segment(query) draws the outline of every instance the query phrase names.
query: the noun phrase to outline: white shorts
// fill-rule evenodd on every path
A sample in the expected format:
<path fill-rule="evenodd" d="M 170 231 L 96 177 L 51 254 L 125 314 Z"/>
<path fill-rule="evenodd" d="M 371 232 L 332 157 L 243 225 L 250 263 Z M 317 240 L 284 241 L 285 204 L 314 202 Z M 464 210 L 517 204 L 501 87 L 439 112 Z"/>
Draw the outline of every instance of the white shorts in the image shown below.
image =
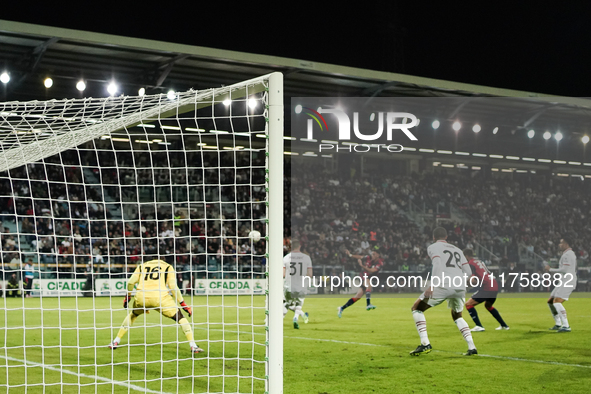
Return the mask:
<path fill-rule="evenodd" d="M 554 288 L 554 289 L 551 293 L 550 297 L 553 298 L 560 298 L 566 300 L 568 300 L 570 295 L 574 291 L 575 287 L 574 286 L 570 287 L 561 286 Z"/>
<path fill-rule="evenodd" d="M 286 308 L 293 307 L 303 307 L 303 306 L 305 299 L 305 293 L 301 292 L 293 292 L 285 291 L 284 294 L 284 305 Z"/>
<path fill-rule="evenodd" d="M 457 289 L 435 288 L 432 297 L 427 300 L 427 304 L 432 307 L 436 306 L 447 300 L 448 304 L 448 308 L 452 309 L 454 312 L 458 313 L 463 311 L 465 302 L 465 290 Z M 424 292 L 419 298 L 424 301 L 425 297 Z"/>

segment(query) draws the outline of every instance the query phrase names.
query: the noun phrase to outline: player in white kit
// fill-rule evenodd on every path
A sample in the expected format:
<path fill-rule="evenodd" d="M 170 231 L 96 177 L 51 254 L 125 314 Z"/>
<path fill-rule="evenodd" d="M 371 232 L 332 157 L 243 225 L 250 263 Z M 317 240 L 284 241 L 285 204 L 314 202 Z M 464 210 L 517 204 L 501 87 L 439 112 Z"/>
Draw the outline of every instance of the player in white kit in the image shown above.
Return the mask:
<path fill-rule="evenodd" d="M 301 246 L 299 241 L 294 240 L 292 243 L 292 249 L 290 253 L 285 256 L 283 260 L 284 266 L 283 275 L 285 279 L 284 284 L 284 318 L 287 313 L 288 308 L 294 311 L 293 325 L 295 329 L 299 329 L 298 319 L 301 315 L 307 325 L 308 321 L 308 313 L 301 310 L 303 306 L 308 286 L 304 286 L 304 277 L 312 278 L 313 274 L 312 262 L 308 255 L 300 251 Z M 306 285 L 310 282 L 306 279 Z"/>
<path fill-rule="evenodd" d="M 563 301 L 568 301 L 570 295 L 577 285 L 577 267 L 576 256 L 571 247 L 573 241 L 568 237 L 563 237 L 559 243 L 559 247 L 563 252 L 559 262 L 559 268 L 555 269 L 550 268 L 547 264 L 544 270 L 553 274 L 561 273 L 560 284 L 554 288 L 547 302 L 556 324 L 550 329 L 559 332 L 572 332 L 567 317 L 566 310 L 563 305 Z M 552 281 L 555 282 L 555 275 L 552 276 Z"/>
<path fill-rule="evenodd" d="M 422 343 L 410 354 L 414 356 L 430 352 L 432 347 L 428 338 L 424 313 L 429 308 L 440 304 L 446 300 L 451 311 L 452 318 L 468 345 L 468 352 L 464 355 L 473 355 L 477 353 L 468 323 L 462 317 L 465 300 L 466 280 L 471 274 L 470 266 L 461 249 L 446 242 L 447 232 L 443 227 L 434 228 L 433 235 L 434 243 L 428 247 L 428 253 L 433 265 L 431 277 L 431 283 L 411 308 L 416 327 Z"/>

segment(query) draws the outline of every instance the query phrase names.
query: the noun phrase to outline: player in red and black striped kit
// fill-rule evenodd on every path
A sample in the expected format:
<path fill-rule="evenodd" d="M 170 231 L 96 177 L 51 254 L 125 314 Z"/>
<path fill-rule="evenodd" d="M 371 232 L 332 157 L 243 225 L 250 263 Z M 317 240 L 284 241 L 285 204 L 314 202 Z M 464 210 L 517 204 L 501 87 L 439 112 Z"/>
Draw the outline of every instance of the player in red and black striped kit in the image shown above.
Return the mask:
<path fill-rule="evenodd" d="M 364 282 L 354 297 L 350 298 L 344 305 L 338 308 L 338 317 L 341 318 L 343 310 L 352 305 L 362 297 L 365 292 L 367 303 L 366 310 L 372 310 L 377 308 L 371 304 L 371 294 L 372 288 L 370 284 L 370 278 L 375 275 L 380 270 L 384 263 L 378 251 L 374 251 L 369 255 L 365 256 L 357 255 L 353 255 L 347 250 L 346 252 L 348 256 L 357 259 L 359 265 L 363 270 L 360 275 L 364 280 Z"/>
<path fill-rule="evenodd" d="M 497 309 L 492 306 L 496 300 L 499 288 L 496 280 L 491 274 L 483 262 L 474 258 L 474 252 L 470 249 L 466 249 L 462 252 L 469 261 L 468 262 L 472 269 L 473 275 L 479 279 L 480 286 L 477 292 L 473 294 L 471 298 L 466 303 L 466 307 L 476 326 L 470 330 L 474 332 L 485 331 L 485 329 L 482 325 L 475 307 L 477 305 L 484 302 L 486 308 L 501 325 L 495 330 L 509 330 L 509 326 L 505 323 Z"/>

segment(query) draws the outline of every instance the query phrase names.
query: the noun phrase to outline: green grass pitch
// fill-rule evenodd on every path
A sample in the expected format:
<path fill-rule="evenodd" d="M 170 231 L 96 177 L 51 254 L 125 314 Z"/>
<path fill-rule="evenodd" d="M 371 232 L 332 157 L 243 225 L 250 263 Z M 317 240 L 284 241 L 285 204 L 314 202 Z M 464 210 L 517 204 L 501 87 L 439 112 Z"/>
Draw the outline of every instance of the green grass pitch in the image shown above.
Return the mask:
<path fill-rule="evenodd" d="M 308 297 L 303 310 L 310 312 L 310 324 L 304 324 L 300 318 L 300 330 L 294 330 L 290 311 L 284 321 L 284 393 L 291 393 L 557 393 L 588 393 L 591 386 L 591 316 L 590 299 L 578 294 L 565 304 L 573 332 L 561 334 L 547 330 L 554 324 L 544 298 L 499 298 L 496 306 L 512 330 L 494 331 L 498 324 L 482 305 L 476 308 L 487 331 L 472 334 L 480 355 L 468 358 L 460 354 L 468 349 L 444 304 L 426 311 L 428 333 L 434 349 L 430 354 L 413 357 L 408 355 L 420 342 L 409 310 L 415 298 L 374 297 L 375 311 L 365 311 L 365 299 L 346 310 L 340 320 L 335 309 L 344 303 L 348 297 Z M 27 299 L 23 299 L 0 300 L 1 341 L 0 362 L 0 392 L 23 393 L 27 384 L 27 393 L 46 393 L 159 392 L 175 393 L 202 392 L 264 392 L 264 382 L 251 376 L 264 377 L 264 364 L 247 360 L 253 357 L 258 360 L 264 360 L 264 327 L 250 328 L 251 323 L 262 324 L 264 316 L 264 297 L 209 297 L 208 307 L 204 296 L 193 298 L 195 338 L 207 353 L 192 357 L 180 328 L 171 321 L 154 312 L 139 319 L 114 353 L 106 347 L 117 331 L 125 315 L 119 298 L 73 299 L 44 299 L 42 309 L 39 299 Z M 468 314 L 464 312 L 465 321 L 474 326 Z M 259 309 L 247 308 L 251 302 Z"/>

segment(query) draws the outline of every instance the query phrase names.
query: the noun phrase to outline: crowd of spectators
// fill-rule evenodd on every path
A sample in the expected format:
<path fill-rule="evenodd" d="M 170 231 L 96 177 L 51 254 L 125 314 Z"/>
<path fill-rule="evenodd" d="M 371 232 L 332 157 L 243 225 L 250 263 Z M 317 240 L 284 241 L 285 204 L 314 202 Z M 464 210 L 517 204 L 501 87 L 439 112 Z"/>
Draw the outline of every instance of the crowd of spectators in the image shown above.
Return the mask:
<path fill-rule="evenodd" d="M 317 265 L 339 266 L 355 270 L 356 263 L 346 257 L 344 250 L 348 249 L 358 254 L 378 248 L 386 258 L 385 270 L 398 272 L 423 270 L 430 265 L 426 255 L 428 245 L 432 243 L 431 232 L 434 225 L 441 225 L 447 228 L 450 241 L 462 248 L 477 246 L 496 253 L 487 256 L 490 264 L 506 270 L 513 261 L 519 268 L 540 272 L 542 261 L 553 261 L 559 257 L 558 242 L 563 234 L 574 234 L 576 251 L 583 264 L 589 259 L 587 249 L 591 242 L 591 228 L 585 219 L 591 212 L 587 197 L 589 193 L 589 183 L 575 178 L 563 178 L 530 174 L 519 179 L 503 176 L 496 177 L 480 174 L 436 172 L 398 176 L 355 178 L 340 178 L 336 173 L 303 166 L 292 173 L 292 234 L 301 240 Z M 425 226 L 418 226 L 408 213 L 417 209 L 431 215 L 432 221 Z M 538 258 L 528 266 L 520 264 L 520 250 Z M 451 207 L 460 212 L 463 220 L 454 222 Z"/>
<path fill-rule="evenodd" d="M 112 152 L 102 151 L 85 154 L 83 150 L 78 153 L 66 152 L 59 158 L 64 164 L 32 164 L 12 170 L 0 183 L 0 215 L 3 222 L 15 222 L 20 234 L 9 233 L 2 225 L 2 267 L 14 265 L 14 258 L 30 249 L 47 276 L 67 277 L 86 274 L 89 265 L 96 265 L 104 277 L 131 272 L 144 255 L 155 256 L 163 252 L 184 279 L 193 270 L 200 277 L 227 278 L 263 276 L 265 260 L 265 239 L 252 245 L 247 235 L 253 228 L 264 234 L 265 194 L 264 156 L 255 154 L 254 168 L 249 165 L 251 152 L 221 153 L 184 156 L 171 153 L 167 160 L 146 159 L 146 152 L 137 160 L 134 168 L 131 152 L 120 152 L 116 158 Z M 191 160 L 190 169 L 184 164 Z M 162 165 L 149 167 L 152 162 Z"/>
<path fill-rule="evenodd" d="M 1 235 L 2 265 L 16 264 L 28 248 L 47 273 L 64 277 L 87 273 L 89 265 L 99 266 L 99 273 L 106 275 L 125 275 L 146 255 L 155 255 L 164 249 L 183 281 L 192 281 L 194 277 L 225 278 L 245 278 L 264 275 L 265 267 L 265 239 L 252 245 L 246 234 L 253 229 L 265 234 L 265 188 L 264 155 L 251 152 L 170 153 L 161 157 L 162 152 L 133 152 L 82 151 L 65 152 L 57 159 L 13 169 L 0 183 L 0 221 L 18 223 L 19 235 L 4 231 Z M 504 269 L 519 261 L 520 248 L 547 261 L 559 257 L 557 243 L 563 233 L 575 235 L 575 248 L 582 262 L 588 261 L 587 245 L 591 243 L 591 229 L 586 219 L 591 212 L 588 181 L 530 174 L 521 178 L 462 173 L 426 172 L 420 174 L 365 177 L 344 177 L 312 162 L 294 169 L 286 166 L 285 191 L 285 251 L 289 251 L 289 238 L 299 239 L 317 268 L 340 267 L 354 271 L 357 264 L 346 257 L 345 249 L 356 255 L 379 249 L 385 259 L 384 271 L 405 272 L 422 272 L 430 268 L 426 252 L 434 225 L 442 225 L 448 229 L 449 240 L 462 248 L 479 246 L 494 252 L 501 259 L 490 262 Z M 419 226 L 410 213 L 418 208 L 431 219 Z M 462 221 L 452 221 L 452 207 L 463 213 Z"/>

